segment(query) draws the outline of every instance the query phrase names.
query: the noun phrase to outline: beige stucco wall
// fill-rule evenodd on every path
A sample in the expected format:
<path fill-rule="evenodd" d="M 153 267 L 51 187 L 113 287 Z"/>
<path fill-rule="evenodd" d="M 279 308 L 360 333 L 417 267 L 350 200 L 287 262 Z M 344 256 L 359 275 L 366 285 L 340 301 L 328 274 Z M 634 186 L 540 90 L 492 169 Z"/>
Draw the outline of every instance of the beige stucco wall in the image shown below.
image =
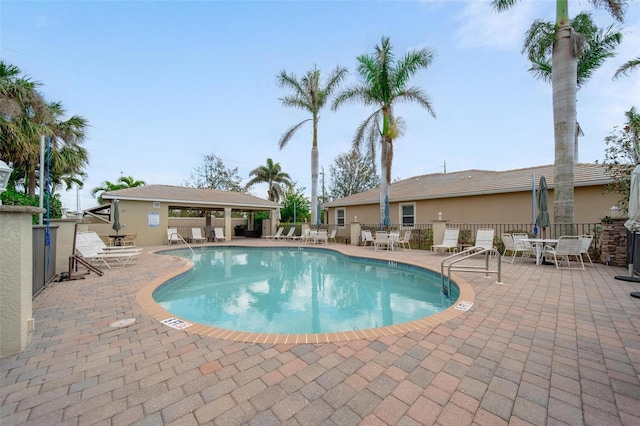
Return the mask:
<path fill-rule="evenodd" d="M 532 223 L 532 193 L 528 191 L 518 193 L 492 194 L 475 196 L 426 200 L 415 202 L 415 222 L 419 224 L 426 224 L 438 219 L 438 213 L 442 211 L 442 219 L 452 223 L 487 224 L 510 223 Z M 610 207 L 616 203 L 619 195 L 611 193 L 603 193 L 602 187 L 579 187 L 574 189 L 574 219 L 576 223 L 595 223 L 605 216 Z M 375 224 L 379 222 L 379 206 L 373 205 L 346 207 L 346 223 L 354 221 L 354 216 L 358 217 L 358 222 L 365 224 Z M 400 223 L 400 203 L 394 202 L 390 204 L 391 223 L 396 224 Z M 549 194 L 549 205 L 550 221 L 554 223 L 553 212 L 553 190 Z M 329 208 L 329 224 L 336 224 L 336 217 L 335 208 Z"/>

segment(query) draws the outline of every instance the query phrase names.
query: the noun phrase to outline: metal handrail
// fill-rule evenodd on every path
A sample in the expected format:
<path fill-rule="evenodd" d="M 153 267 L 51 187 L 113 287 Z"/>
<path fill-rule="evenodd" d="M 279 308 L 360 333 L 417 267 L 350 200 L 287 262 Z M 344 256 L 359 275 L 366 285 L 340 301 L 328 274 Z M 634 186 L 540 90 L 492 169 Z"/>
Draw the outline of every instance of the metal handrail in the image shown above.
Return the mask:
<path fill-rule="evenodd" d="M 169 245 L 171 246 L 173 240 L 173 236 L 176 235 L 177 235 L 178 239 L 180 239 L 191 251 L 193 255 L 194 252 L 192 248 L 182 236 L 178 233 L 171 233 L 169 237 Z"/>
<path fill-rule="evenodd" d="M 451 255 L 445 258 L 441 263 L 441 287 L 448 297 L 451 291 L 451 271 L 453 270 L 459 272 L 485 272 L 485 277 L 488 278 L 490 273 L 498 273 L 497 284 L 502 284 L 501 277 L 501 267 L 502 257 L 499 251 L 495 248 L 487 249 L 480 249 L 476 247 L 473 247 Z M 476 265 L 467 265 L 460 267 L 453 267 L 458 263 L 471 258 L 484 253 L 486 259 L 484 266 Z M 497 269 L 492 271 L 489 267 L 489 260 L 492 255 L 496 255 L 497 259 Z M 447 286 L 445 289 L 445 275 L 444 270 L 446 265 L 447 269 Z M 449 264 L 445 265 L 449 260 L 451 261 Z"/>

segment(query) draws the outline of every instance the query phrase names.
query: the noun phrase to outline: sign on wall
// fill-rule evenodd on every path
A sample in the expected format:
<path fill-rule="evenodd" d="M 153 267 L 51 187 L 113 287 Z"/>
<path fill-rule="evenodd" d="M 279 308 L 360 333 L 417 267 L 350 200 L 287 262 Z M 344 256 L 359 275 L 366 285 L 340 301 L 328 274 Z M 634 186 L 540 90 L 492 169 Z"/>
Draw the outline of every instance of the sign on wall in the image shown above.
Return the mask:
<path fill-rule="evenodd" d="M 148 226 L 151 227 L 159 227 L 160 225 L 160 217 L 159 213 L 155 212 L 150 212 L 148 215 Z"/>

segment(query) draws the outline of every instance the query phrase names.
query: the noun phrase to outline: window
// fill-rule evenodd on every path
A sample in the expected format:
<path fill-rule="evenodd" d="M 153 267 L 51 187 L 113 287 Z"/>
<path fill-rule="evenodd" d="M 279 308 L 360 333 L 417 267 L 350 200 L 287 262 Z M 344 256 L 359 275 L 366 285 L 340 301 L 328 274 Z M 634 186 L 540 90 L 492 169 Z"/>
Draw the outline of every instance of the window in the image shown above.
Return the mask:
<path fill-rule="evenodd" d="M 338 208 L 337 210 L 336 208 L 336 224 L 339 226 L 344 227 L 345 225 L 346 209 L 342 208 Z"/>
<path fill-rule="evenodd" d="M 400 204 L 400 214 L 401 224 L 404 226 L 411 226 L 415 224 L 415 202 L 410 204 Z"/>

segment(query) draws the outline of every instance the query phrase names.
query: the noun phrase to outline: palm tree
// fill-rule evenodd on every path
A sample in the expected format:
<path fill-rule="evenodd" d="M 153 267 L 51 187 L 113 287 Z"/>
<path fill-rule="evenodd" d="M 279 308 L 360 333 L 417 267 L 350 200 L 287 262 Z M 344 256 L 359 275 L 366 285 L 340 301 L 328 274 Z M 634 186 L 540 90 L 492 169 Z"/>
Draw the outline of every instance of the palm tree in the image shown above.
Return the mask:
<path fill-rule="evenodd" d="M 619 67 L 615 74 L 614 73 L 613 79 L 616 79 L 622 76 L 625 76 L 630 72 L 636 68 L 640 66 L 640 56 L 631 60 L 626 62 L 626 63 Z"/>
<path fill-rule="evenodd" d="M 622 40 L 622 33 L 611 25 L 605 29 L 598 28 L 594 23 L 589 12 L 581 12 L 571 20 L 571 26 L 576 32 L 578 37 L 583 41 L 581 49 L 582 53 L 577 61 L 577 86 L 578 90 L 590 79 L 595 71 L 609 58 L 615 56 L 615 50 Z M 531 62 L 532 66 L 529 70 L 535 77 L 551 83 L 552 73 L 551 57 L 555 38 L 555 30 L 552 22 L 541 20 L 535 20 L 526 34 L 523 51 Z M 578 136 L 581 132 L 580 126 L 576 119 L 576 131 L 574 141 L 574 162 L 578 162 Z"/>
<path fill-rule="evenodd" d="M 289 175 L 283 172 L 279 163 L 274 163 L 271 158 L 267 158 L 267 162 L 266 165 L 260 166 L 250 171 L 248 176 L 254 176 L 246 185 L 247 189 L 256 184 L 261 183 L 267 183 L 268 187 L 267 191 L 268 199 L 275 202 L 279 202 L 282 197 L 284 192 L 280 184 L 285 184 L 288 190 L 292 188 L 293 184 Z"/>
<path fill-rule="evenodd" d="M 375 159 L 376 143 L 381 142 L 381 187 L 380 208 L 382 217 L 384 199 L 389 196 L 389 187 L 391 180 L 391 169 L 393 157 L 393 140 L 401 134 L 403 126 L 399 119 L 394 116 L 393 107 L 396 102 L 416 102 L 435 117 L 431 102 L 427 95 L 418 87 L 407 87 L 410 77 L 418 71 L 429 66 L 435 53 L 427 49 L 413 50 L 406 53 L 404 57 L 396 61 L 392 52 L 392 48 L 388 37 L 382 37 L 381 45 L 375 47 L 375 55 L 362 55 L 357 58 L 359 64 L 357 70 L 364 82 L 357 83 L 346 89 L 335 98 L 332 108 L 336 109 L 346 102 L 358 102 L 366 106 L 377 106 L 376 110 L 359 125 L 353 143 L 353 149 L 359 149 L 365 142 L 371 159 Z"/>
<path fill-rule="evenodd" d="M 574 170 L 574 141 L 577 130 L 576 118 L 577 72 L 577 59 L 580 55 L 576 34 L 570 23 L 568 8 L 568 0 L 556 0 L 556 11 L 555 34 L 552 56 L 553 69 L 552 76 L 552 92 L 555 150 L 554 177 L 554 214 L 555 222 L 564 225 L 571 225 L 574 220 L 574 198 L 573 194 Z M 626 0 L 589 0 L 594 7 L 607 9 L 615 19 L 622 22 Z M 498 11 L 504 11 L 516 4 L 520 0 L 492 0 L 493 7 Z"/>
<path fill-rule="evenodd" d="M 136 180 L 131 176 L 121 176 L 117 181 L 117 183 L 113 183 L 109 181 L 104 181 L 101 186 L 93 188 L 91 191 L 91 195 L 94 196 L 99 193 L 101 194 L 97 198 L 98 203 L 101 204 L 103 203 L 102 198 L 102 192 L 109 192 L 118 190 L 123 189 L 136 187 L 146 185 L 146 182 L 142 180 Z"/>
<path fill-rule="evenodd" d="M 284 106 L 298 108 L 310 113 L 311 117 L 289 128 L 281 137 L 278 144 L 280 149 L 284 148 L 299 128 L 310 120 L 313 126 L 313 133 L 311 157 L 311 179 L 312 183 L 311 192 L 311 223 L 317 223 L 317 214 L 318 198 L 317 194 L 318 182 L 318 123 L 320 118 L 319 113 L 333 93 L 338 87 L 347 74 L 347 68 L 337 66 L 322 85 L 320 79 L 320 70 L 315 67 L 298 80 L 295 75 L 282 70 L 277 78 L 280 86 L 291 89 L 293 93 L 280 99 Z"/>

